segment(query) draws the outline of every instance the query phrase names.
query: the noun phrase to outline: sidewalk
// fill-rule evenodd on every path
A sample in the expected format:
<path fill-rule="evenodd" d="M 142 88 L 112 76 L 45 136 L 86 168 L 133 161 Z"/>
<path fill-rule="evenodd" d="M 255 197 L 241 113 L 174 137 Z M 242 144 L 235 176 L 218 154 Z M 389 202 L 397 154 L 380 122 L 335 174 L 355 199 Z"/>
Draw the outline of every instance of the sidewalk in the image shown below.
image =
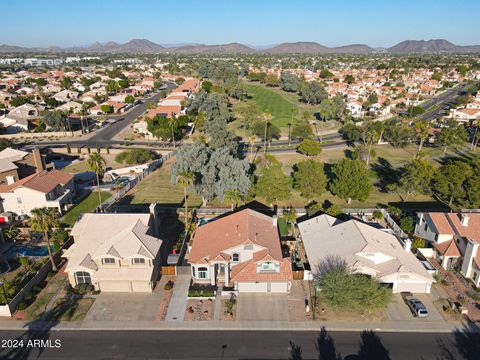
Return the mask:
<path fill-rule="evenodd" d="M 171 297 L 166 316 L 165 320 L 168 322 L 175 321 L 183 321 L 186 309 L 187 303 L 188 290 L 190 283 L 191 278 L 190 274 L 182 274 L 177 276 L 173 289 L 172 297 Z"/>
<path fill-rule="evenodd" d="M 432 333 L 448 333 L 458 329 L 463 331 L 467 328 L 478 333 L 479 328 L 463 322 L 451 323 L 443 323 L 423 321 L 412 327 L 412 321 L 379 322 L 375 323 L 363 322 L 335 322 L 305 321 L 301 322 L 279 321 L 183 321 L 176 321 L 98 321 L 66 322 L 56 323 L 41 321 L 34 322 L 29 324 L 25 322 L 12 320 L 0 321 L 0 330 L 32 330 L 51 329 L 56 331 L 67 330 L 97 331 L 120 330 L 134 330 L 139 331 L 146 330 L 169 330 L 212 331 L 217 330 L 240 331 L 318 331 L 323 325 L 330 331 L 362 331 L 367 329 L 379 332 L 409 332 Z"/>

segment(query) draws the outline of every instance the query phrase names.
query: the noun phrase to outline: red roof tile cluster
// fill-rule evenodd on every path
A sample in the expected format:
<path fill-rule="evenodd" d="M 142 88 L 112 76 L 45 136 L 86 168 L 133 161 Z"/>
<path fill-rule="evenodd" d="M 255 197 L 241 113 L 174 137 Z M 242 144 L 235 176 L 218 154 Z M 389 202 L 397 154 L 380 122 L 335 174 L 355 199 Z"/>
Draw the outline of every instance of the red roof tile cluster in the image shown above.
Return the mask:
<path fill-rule="evenodd" d="M 52 191 L 56 186 L 60 185 L 64 185 L 73 179 L 73 176 L 55 169 L 53 169 L 50 171 L 44 170 L 38 173 L 33 174 L 18 181 L 12 184 L 8 185 L 0 185 L 0 193 L 12 192 L 16 189 L 20 187 L 25 187 L 45 193 Z"/>

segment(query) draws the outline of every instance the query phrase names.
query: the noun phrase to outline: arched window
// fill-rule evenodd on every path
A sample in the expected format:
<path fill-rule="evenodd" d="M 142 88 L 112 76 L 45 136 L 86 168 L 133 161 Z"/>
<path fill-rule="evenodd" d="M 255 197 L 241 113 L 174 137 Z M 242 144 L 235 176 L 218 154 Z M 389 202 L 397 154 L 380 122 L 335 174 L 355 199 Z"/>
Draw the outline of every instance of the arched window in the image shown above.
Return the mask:
<path fill-rule="evenodd" d="M 88 283 L 86 284 L 91 284 L 91 277 L 89 273 L 87 272 L 79 271 L 81 272 L 76 272 L 74 276 L 77 284 Z"/>
<path fill-rule="evenodd" d="M 198 278 L 200 279 L 204 279 L 208 278 L 208 268 L 206 267 L 199 267 L 198 270 Z"/>
<path fill-rule="evenodd" d="M 232 256 L 232 262 L 238 262 L 240 261 L 240 257 L 239 253 L 233 253 Z"/>

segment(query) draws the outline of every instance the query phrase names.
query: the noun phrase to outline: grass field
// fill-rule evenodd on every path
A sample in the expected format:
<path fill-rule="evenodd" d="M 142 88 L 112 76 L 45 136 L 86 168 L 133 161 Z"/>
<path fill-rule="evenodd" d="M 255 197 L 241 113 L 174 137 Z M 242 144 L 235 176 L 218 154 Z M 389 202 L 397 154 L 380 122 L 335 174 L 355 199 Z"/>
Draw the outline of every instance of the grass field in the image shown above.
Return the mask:
<path fill-rule="evenodd" d="M 82 213 L 87 213 L 93 211 L 99 204 L 98 191 L 94 191 L 90 194 L 78 204 L 71 208 L 61 219 L 61 224 L 68 226 L 72 226 L 78 218 Z M 101 198 L 103 203 L 105 201 L 111 197 L 110 193 L 105 191 L 101 191 Z"/>
<path fill-rule="evenodd" d="M 183 205 L 184 194 L 182 189 L 178 186 L 172 184 L 170 178 L 170 166 L 173 160 L 167 160 L 161 167 L 161 168 L 149 175 L 141 182 L 129 192 L 120 200 L 120 204 L 149 204 L 154 202 L 160 205 L 177 206 L 182 207 Z M 189 194 L 189 198 L 188 205 L 196 207 L 200 206 L 202 202 L 200 197 L 195 195 Z"/>
<path fill-rule="evenodd" d="M 263 112 L 269 112 L 272 116 L 272 123 L 278 127 L 288 127 L 288 125 L 292 119 L 292 111 L 295 115 L 298 111 L 298 106 L 295 104 L 289 101 L 283 96 L 276 92 L 262 85 L 248 83 L 247 86 L 248 95 L 251 96 L 251 100 L 255 101 L 259 106 Z"/>

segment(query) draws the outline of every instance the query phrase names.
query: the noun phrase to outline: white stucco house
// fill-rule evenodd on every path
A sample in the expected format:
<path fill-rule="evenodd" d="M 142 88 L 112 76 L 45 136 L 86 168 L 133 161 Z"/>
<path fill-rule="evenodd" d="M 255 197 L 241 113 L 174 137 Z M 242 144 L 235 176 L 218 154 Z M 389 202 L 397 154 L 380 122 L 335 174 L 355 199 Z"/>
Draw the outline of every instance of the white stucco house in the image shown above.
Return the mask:
<path fill-rule="evenodd" d="M 70 284 L 74 287 L 82 283 L 92 284 L 96 290 L 107 292 L 152 292 L 160 275 L 160 249 L 163 241 L 158 238 L 158 225 L 154 214 L 108 213 L 86 213 L 75 224 L 71 233 L 74 239 L 74 243 L 63 255 L 68 261 L 66 268 Z"/>
<path fill-rule="evenodd" d="M 354 272 L 368 275 L 375 278 L 380 282 L 391 287 L 393 293 L 408 291 L 415 293 L 430 293 L 431 286 L 434 281 L 432 277 L 410 250 L 409 243 L 404 247 L 396 236 L 385 229 L 380 229 L 356 220 L 342 221 L 328 215 L 323 214 L 299 223 L 298 228 L 300 233 L 299 237 L 302 244 L 312 272 L 316 269 L 323 259 L 329 256 L 340 256 Z"/>

